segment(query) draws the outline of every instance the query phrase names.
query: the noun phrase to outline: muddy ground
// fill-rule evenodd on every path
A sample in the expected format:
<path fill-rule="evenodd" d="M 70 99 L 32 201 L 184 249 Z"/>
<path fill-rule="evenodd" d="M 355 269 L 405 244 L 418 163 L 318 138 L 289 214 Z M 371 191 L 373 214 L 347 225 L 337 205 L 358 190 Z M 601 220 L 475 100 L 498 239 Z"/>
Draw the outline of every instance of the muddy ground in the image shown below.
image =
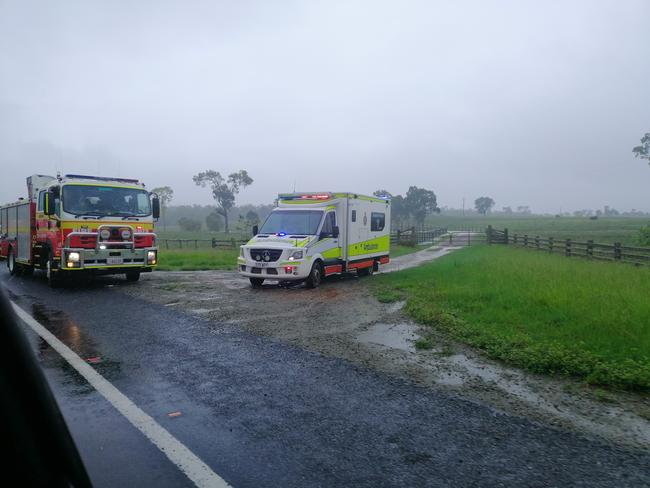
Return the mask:
<path fill-rule="evenodd" d="M 440 332 L 434 332 L 435 349 L 426 351 L 415 350 L 414 342 L 424 331 L 401 312 L 403 303 L 381 304 L 372 295 L 367 284 L 372 278 L 347 277 L 328 279 L 319 289 L 311 290 L 302 287 L 281 287 L 273 283 L 265 284 L 262 289 L 252 289 L 248 281 L 231 272 L 158 272 L 145 276 L 138 286 L 125 287 L 122 291 L 174 309 L 179 309 L 219 324 L 231 324 L 250 332 L 333 357 L 341 358 L 415 383 L 429 389 L 447 391 L 464 398 L 488 404 L 499 410 L 606 440 L 619 445 L 650 450 L 650 399 L 646 396 L 612 392 L 590 387 L 570 379 L 558 379 L 532 375 L 487 359 L 464 345 L 454 342 Z M 388 271 L 403 269 L 453 252 L 454 248 L 433 248 L 395 259 Z"/>

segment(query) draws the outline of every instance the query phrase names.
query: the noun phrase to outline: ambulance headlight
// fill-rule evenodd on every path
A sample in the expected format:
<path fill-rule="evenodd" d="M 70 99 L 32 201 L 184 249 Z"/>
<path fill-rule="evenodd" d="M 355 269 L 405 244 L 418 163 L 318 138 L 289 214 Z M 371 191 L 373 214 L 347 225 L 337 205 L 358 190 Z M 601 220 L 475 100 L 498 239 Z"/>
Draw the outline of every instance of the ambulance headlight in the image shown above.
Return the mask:
<path fill-rule="evenodd" d="M 100 233 L 100 236 L 102 240 L 107 240 L 110 238 L 111 234 L 109 230 L 107 229 L 102 229 Z"/>
<path fill-rule="evenodd" d="M 121 235 L 123 240 L 127 240 L 131 238 L 131 232 L 129 229 L 125 229 L 121 231 Z"/>
<path fill-rule="evenodd" d="M 299 251 L 295 251 L 290 255 L 289 260 L 297 260 L 302 259 L 304 255 L 304 251 L 302 250 L 297 250 Z"/>
<path fill-rule="evenodd" d="M 80 260 L 80 254 L 77 252 L 69 252 L 67 256 L 67 260 L 70 262 L 79 262 Z"/>
<path fill-rule="evenodd" d="M 147 254 L 147 262 L 148 264 L 155 265 L 157 262 L 157 255 L 156 251 L 148 251 Z"/>

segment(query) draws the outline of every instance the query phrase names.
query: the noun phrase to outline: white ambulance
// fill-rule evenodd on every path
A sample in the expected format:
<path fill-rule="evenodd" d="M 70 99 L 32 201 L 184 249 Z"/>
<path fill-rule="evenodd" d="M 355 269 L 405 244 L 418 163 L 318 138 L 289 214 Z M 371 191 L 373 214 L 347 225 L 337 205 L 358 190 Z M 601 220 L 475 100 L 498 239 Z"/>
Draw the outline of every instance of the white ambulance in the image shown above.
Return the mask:
<path fill-rule="evenodd" d="M 253 287 L 260 287 L 265 279 L 281 281 L 305 281 L 308 287 L 313 288 L 318 286 L 324 276 L 353 272 L 359 275 L 370 275 L 382 264 L 389 263 L 390 231 L 390 199 L 373 197 L 350 193 L 301 193 L 279 194 L 277 205 L 260 228 L 253 227 L 254 237 L 239 250 L 238 267 L 240 274 L 249 278 Z"/>

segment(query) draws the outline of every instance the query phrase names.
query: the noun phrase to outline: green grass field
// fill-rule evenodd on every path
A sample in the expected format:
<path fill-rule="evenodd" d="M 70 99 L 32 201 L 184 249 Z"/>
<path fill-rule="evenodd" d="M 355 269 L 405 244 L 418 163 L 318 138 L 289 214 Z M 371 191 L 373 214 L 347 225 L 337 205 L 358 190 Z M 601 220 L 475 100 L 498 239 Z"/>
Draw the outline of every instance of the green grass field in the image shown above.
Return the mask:
<path fill-rule="evenodd" d="M 403 245 L 390 245 L 390 257 L 393 258 L 404 255 L 409 254 L 420 251 L 427 248 L 432 245 L 428 244 L 426 245 L 407 246 Z"/>
<path fill-rule="evenodd" d="M 635 245 L 637 236 L 640 228 L 650 223 L 650 218 L 613 217 L 590 220 L 586 218 L 562 217 L 558 218 L 550 217 L 532 216 L 523 218 L 519 217 L 492 216 L 452 217 L 442 215 L 434 215 L 427 219 L 426 227 L 446 227 L 450 229 L 477 228 L 483 229 L 490 225 L 501 230 L 507 227 L 511 233 L 526 234 L 530 236 L 551 237 L 562 239 L 570 238 L 577 241 L 591 240 L 601 243 L 610 243 L 619 242 L 629 245 Z"/>
<path fill-rule="evenodd" d="M 236 268 L 236 261 L 239 254 L 239 249 L 210 249 L 173 249 L 168 250 L 164 249 L 160 249 L 158 270 L 167 271 L 183 271 L 206 270 L 227 270 Z"/>
<path fill-rule="evenodd" d="M 650 391 L 650 269 L 617 264 L 568 259 L 564 257 L 498 246 L 477 246 L 464 249 L 421 267 L 376 277 L 372 284 L 379 301 L 407 300 L 405 311 L 417 321 L 433 326 L 485 352 L 490 356 L 536 372 L 576 376 L 590 383 L 634 390 Z"/>

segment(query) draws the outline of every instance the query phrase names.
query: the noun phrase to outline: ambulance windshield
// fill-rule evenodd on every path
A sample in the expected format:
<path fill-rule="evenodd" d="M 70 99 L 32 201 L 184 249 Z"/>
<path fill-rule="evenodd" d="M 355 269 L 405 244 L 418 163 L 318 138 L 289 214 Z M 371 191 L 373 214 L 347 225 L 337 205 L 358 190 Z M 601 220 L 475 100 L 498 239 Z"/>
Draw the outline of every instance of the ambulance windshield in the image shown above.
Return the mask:
<path fill-rule="evenodd" d="M 150 198 L 148 192 L 142 189 L 134 188 L 86 185 L 65 185 L 63 189 L 63 207 L 65 212 L 80 215 L 113 216 L 146 216 L 151 214 Z"/>
<path fill-rule="evenodd" d="M 316 235 L 323 213 L 321 210 L 274 210 L 268 217 L 258 233 L 263 234 L 287 234 Z"/>

